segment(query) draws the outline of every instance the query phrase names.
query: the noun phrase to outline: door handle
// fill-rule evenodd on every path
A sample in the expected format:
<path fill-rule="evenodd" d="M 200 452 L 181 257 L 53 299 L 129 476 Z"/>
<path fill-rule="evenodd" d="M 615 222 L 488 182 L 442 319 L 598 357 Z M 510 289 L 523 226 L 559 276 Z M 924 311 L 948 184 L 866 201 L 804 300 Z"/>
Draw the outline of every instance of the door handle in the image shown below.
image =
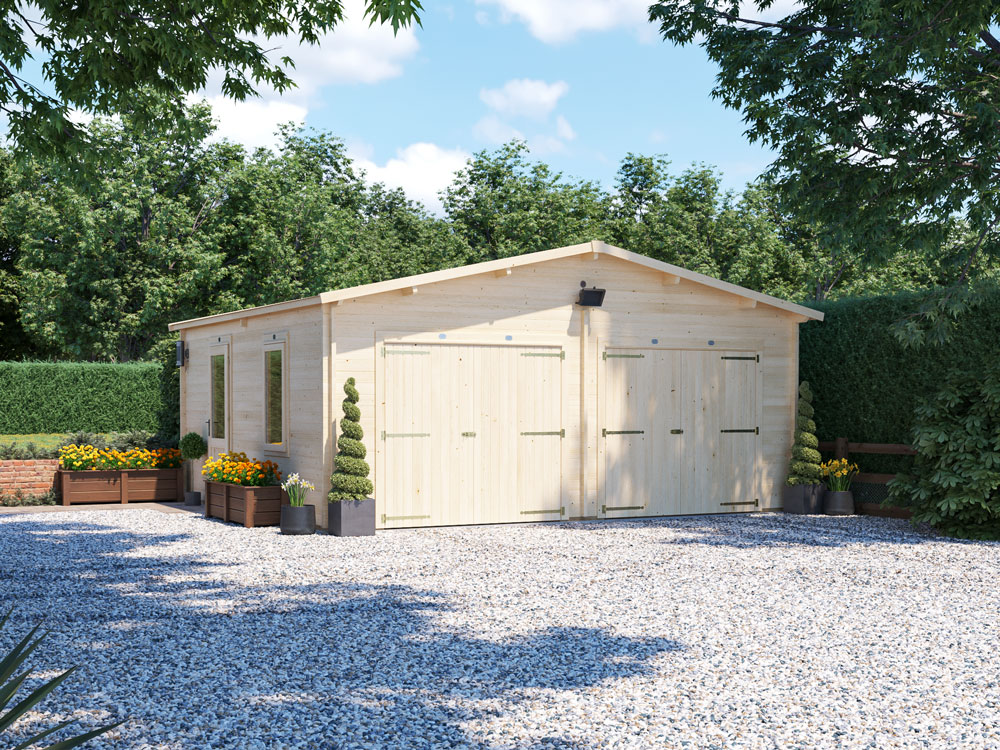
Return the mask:
<path fill-rule="evenodd" d="M 670 430 L 670 434 L 683 434 L 683 429 L 676 428 Z"/>
<path fill-rule="evenodd" d="M 476 437 L 476 432 L 472 431 L 466 431 L 468 432 L 463 432 L 460 434 L 464 437 Z"/>

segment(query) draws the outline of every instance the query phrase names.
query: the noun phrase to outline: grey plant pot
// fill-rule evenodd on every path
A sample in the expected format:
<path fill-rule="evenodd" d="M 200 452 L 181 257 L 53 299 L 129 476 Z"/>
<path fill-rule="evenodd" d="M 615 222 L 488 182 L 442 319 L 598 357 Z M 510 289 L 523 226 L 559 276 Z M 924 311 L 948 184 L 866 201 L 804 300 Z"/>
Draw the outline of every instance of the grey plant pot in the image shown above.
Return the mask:
<path fill-rule="evenodd" d="M 782 492 L 782 506 L 785 513 L 798 514 L 806 514 L 804 499 L 805 489 L 804 485 L 784 485 Z"/>
<path fill-rule="evenodd" d="M 282 535 L 308 535 L 315 534 L 316 529 L 315 514 L 315 506 L 311 505 L 298 506 L 282 505 L 280 512 L 280 530 Z"/>
<path fill-rule="evenodd" d="M 328 503 L 328 534 L 338 536 L 371 536 L 375 534 L 375 502 L 373 498 L 368 498 L 360 501 L 341 501 Z"/>
<path fill-rule="evenodd" d="M 197 491 L 185 491 L 184 496 L 184 506 L 201 506 L 202 502 L 201 493 Z"/>
<path fill-rule="evenodd" d="M 825 513 L 829 515 L 854 515 L 855 509 L 853 494 L 851 491 L 828 491 L 825 496 L 824 504 L 825 508 Z"/>
<path fill-rule="evenodd" d="M 825 485 L 821 484 L 813 484 L 811 485 L 804 485 L 804 513 L 812 515 L 819 515 L 824 513 L 824 498 L 827 491 Z"/>

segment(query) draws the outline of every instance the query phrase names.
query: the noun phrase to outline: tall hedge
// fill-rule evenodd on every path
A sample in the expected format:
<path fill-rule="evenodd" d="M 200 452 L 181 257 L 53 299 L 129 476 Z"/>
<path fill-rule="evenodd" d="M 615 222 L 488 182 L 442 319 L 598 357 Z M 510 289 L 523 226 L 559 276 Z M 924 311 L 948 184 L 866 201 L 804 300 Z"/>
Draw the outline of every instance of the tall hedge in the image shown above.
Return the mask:
<path fill-rule="evenodd" d="M 84 431 L 93 432 L 125 432 L 135 430 L 157 431 L 158 415 L 161 410 L 160 364 L 147 362 L 120 364 L 94 363 L 62 363 L 0 362 L 0 434 L 25 434 Z"/>
<path fill-rule="evenodd" d="M 924 297 L 915 293 L 879 297 L 851 298 L 812 306 L 826 313 L 824 322 L 810 322 L 801 326 L 800 351 L 800 378 L 810 382 L 815 394 L 814 405 L 819 440 L 831 440 L 841 436 L 857 442 L 911 443 L 917 405 L 936 394 L 950 370 L 979 371 L 987 358 L 1000 356 L 1000 288 L 987 294 L 983 303 L 960 318 L 945 345 L 925 345 L 916 349 L 903 347 L 892 334 L 891 325 L 916 311 Z M 909 460 L 894 456 L 856 456 L 862 470 L 894 472 L 908 468 Z"/>

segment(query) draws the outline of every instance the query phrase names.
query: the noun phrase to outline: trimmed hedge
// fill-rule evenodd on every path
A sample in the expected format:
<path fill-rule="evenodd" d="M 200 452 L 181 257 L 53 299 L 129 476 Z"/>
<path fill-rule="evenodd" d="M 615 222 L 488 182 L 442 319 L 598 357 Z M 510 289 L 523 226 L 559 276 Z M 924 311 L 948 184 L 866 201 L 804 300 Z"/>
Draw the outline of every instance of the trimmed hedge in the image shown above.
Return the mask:
<path fill-rule="evenodd" d="M 844 437 L 854 442 L 912 443 L 916 407 L 936 394 L 950 370 L 979 371 L 986 358 L 1000 356 L 1000 288 L 986 294 L 982 304 L 959 318 L 947 343 L 905 349 L 892 334 L 891 325 L 917 310 L 924 296 L 918 292 L 882 297 L 850 298 L 811 306 L 826 313 L 825 321 L 802 324 L 800 342 L 800 378 L 811 383 L 820 441 Z M 906 457 L 852 455 L 863 471 L 892 472 L 907 470 L 913 460 Z"/>
<path fill-rule="evenodd" d="M 148 362 L 119 364 L 83 363 L 0 362 L 0 434 L 54 433 L 82 431 L 97 432 L 156 431 L 162 404 L 160 382 L 161 364 Z"/>

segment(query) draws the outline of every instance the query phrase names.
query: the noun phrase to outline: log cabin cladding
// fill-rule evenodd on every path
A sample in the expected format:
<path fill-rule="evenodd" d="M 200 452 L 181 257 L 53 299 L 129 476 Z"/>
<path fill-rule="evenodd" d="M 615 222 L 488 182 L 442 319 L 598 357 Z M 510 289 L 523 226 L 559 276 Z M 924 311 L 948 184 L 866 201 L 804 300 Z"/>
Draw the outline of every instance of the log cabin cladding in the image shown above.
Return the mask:
<path fill-rule="evenodd" d="M 182 431 L 202 429 L 211 415 L 210 358 L 227 336 L 230 448 L 260 455 L 267 450 L 265 341 L 278 331 L 283 337 L 282 454 L 276 458 L 283 472 L 297 471 L 319 488 L 329 487 L 345 379 L 356 378 L 380 528 L 753 511 L 778 507 L 794 429 L 799 323 L 822 319 L 822 313 L 596 242 L 317 295 L 309 298 L 173 324 L 191 353 L 182 373 Z M 581 283 L 607 290 L 602 306 L 589 308 L 575 304 Z M 325 491 L 310 497 L 325 522 Z"/>

